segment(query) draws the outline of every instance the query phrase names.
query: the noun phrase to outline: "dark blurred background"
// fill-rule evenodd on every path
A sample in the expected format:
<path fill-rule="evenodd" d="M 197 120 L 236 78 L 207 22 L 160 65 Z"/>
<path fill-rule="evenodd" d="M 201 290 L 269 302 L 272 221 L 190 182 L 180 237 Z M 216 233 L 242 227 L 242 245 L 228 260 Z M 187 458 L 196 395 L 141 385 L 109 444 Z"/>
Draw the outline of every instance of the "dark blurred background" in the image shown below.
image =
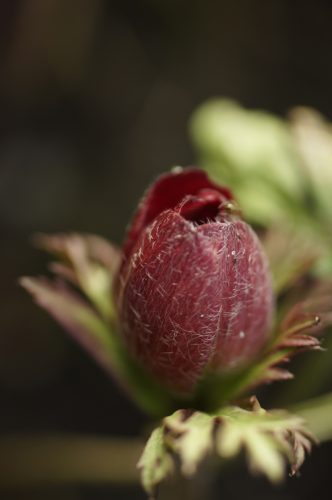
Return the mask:
<path fill-rule="evenodd" d="M 17 285 L 18 275 L 44 273 L 47 258 L 29 245 L 31 233 L 72 230 L 94 232 L 120 243 L 128 220 L 142 191 L 157 174 L 174 165 L 194 163 L 195 159 L 188 135 L 188 121 L 193 110 L 206 99 L 218 95 L 232 97 L 246 105 L 284 114 L 291 106 L 302 104 L 313 106 L 332 119 L 332 32 L 331 27 L 332 5 L 329 0 L 304 1 L 274 0 L 193 0 L 189 1 L 161 0 L 122 1 L 89 0 L 3 0 L 0 4 L 0 93 L 1 115 L 0 164 L 0 216 L 1 234 L 0 257 L 0 425 L 2 434 L 22 432 L 81 432 L 104 435 L 138 435 L 146 420 L 115 386 L 48 316 L 33 305 L 30 299 Z M 311 499 L 315 495 L 329 499 L 323 488 L 332 485 L 329 475 L 332 447 L 324 444 L 304 466 L 301 480 L 293 479 L 281 488 L 273 488 L 264 482 L 249 479 L 242 468 L 227 474 L 214 489 L 213 498 L 246 499 Z M 40 490 L 0 493 L 3 499 L 59 499 L 82 500 L 114 498 L 145 498 L 139 488 L 53 488 Z"/>

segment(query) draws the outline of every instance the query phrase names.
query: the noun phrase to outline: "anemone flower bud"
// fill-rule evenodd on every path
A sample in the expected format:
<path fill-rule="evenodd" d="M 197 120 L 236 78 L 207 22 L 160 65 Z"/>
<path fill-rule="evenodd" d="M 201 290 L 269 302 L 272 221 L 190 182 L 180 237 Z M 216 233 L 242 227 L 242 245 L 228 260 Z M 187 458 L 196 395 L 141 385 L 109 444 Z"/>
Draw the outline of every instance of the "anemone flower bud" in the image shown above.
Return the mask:
<path fill-rule="evenodd" d="M 213 183 L 204 172 L 197 169 L 177 169 L 172 172 L 162 176 L 152 185 L 143 198 L 135 215 L 123 247 L 123 259 L 116 285 L 117 304 L 121 331 L 131 352 L 161 382 L 172 390 L 181 393 L 191 393 L 205 373 L 235 369 L 252 361 L 265 344 L 270 332 L 273 303 L 271 281 L 265 255 L 257 237 L 251 228 L 242 220 L 229 190 Z"/>

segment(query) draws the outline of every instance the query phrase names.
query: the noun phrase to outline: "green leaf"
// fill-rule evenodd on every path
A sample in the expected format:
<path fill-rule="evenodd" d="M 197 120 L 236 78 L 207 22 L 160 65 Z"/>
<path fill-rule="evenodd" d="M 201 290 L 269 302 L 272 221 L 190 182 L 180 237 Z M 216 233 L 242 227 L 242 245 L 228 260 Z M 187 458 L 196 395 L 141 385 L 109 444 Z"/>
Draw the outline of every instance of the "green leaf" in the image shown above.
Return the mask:
<path fill-rule="evenodd" d="M 214 423 L 213 419 L 208 414 L 196 411 L 188 418 L 184 418 L 187 412 L 182 410 L 179 410 L 171 416 L 164 419 L 164 426 L 166 430 L 166 438 L 169 445 L 181 458 L 181 471 L 185 476 L 189 476 L 195 473 L 200 462 L 212 450 L 213 444 L 213 439 L 212 432 Z"/>
<path fill-rule="evenodd" d="M 80 296 L 65 283 L 59 280 L 52 281 L 45 278 L 30 278 L 26 277 L 21 279 L 20 283 L 34 298 L 36 302 L 57 320 L 85 350 L 89 353 L 106 372 L 113 376 L 116 380 L 137 403 L 147 412 L 159 416 L 172 407 L 171 399 L 167 392 L 141 367 L 131 358 L 122 343 L 120 337 L 110 322 L 106 322 L 91 306 L 85 299 Z"/>
<path fill-rule="evenodd" d="M 54 317 L 66 330 L 70 332 L 74 339 L 84 347 L 97 361 L 102 367 L 115 376 L 122 370 L 122 362 L 115 336 L 114 337 L 101 319 L 87 302 L 67 286 L 64 282 L 59 281 L 54 281 L 44 278 L 33 278 L 25 277 L 20 280 L 21 285 L 32 295 L 37 303 Z"/>
<path fill-rule="evenodd" d="M 253 472 L 263 472 L 269 478 L 271 482 L 278 482 L 284 477 L 284 461 L 282 455 L 275 446 L 271 437 L 260 432 L 256 429 L 243 429 L 241 430 L 225 424 L 219 440 L 218 447 L 219 454 L 223 457 L 230 458 L 238 453 L 242 446 L 246 448 L 250 467 Z M 236 447 L 232 446 L 232 441 L 236 443 Z"/>
<path fill-rule="evenodd" d="M 227 406 L 212 414 L 191 410 L 179 410 L 164 419 L 161 426 L 155 430 L 150 439 L 139 463 L 142 470 L 142 481 L 146 490 L 151 494 L 158 483 L 168 476 L 173 467 L 173 456 L 178 456 L 182 474 L 189 477 L 195 473 L 200 463 L 214 451 L 224 460 L 233 458 L 244 449 L 250 471 L 263 474 L 273 483 L 280 482 L 285 476 L 287 461 L 290 466 L 291 473 L 295 474 L 303 463 L 306 454 L 310 452 L 314 438 L 306 427 L 302 418 L 283 411 L 267 411 L 261 408 L 256 398 L 251 398 L 248 402 L 244 402 L 245 408 L 234 406 Z"/>
<path fill-rule="evenodd" d="M 147 493 L 153 498 L 154 496 L 157 485 L 163 480 L 170 475 L 174 467 L 174 463 L 172 458 L 167 449 L 164 438 L 164 427 L 159 427 L 153 431 L 146 445 L 142 455 L 137 465 L 140 470 L 141 468 L 141 476 L 142 484 Z"/>
<path fill-rule="evenodd" d="M 312 239 L 312 233 L 298 227 L 296 231 L 285 223 L 281 225 L 275 225 L 267 229 L 262 240 L 263 245 L 267 255 L 274 283 L 274 289 L 276 296 L 288 290 L 302 277 L 312 270 L 317 261 L 322 255 L 322 250 L 321 246 L 317 245 L 317 239 Z"/>
<path fill-rule="evenodd" d="M 313 434 L 321 441 L 332 440 L 332 392 L 321 397 L 315 398 L 292 407 L 291 410 L 297 413 L 306 423 L 306 424 Z"/>
<path fill-rule="evenodd" d="M 268 412 L 260 408 L 256 410 L 250 411 L 235 407 L 221 410 L 219 414 L 222 419 L 222 423 L 216 435 L 217 449 L 219 455 L 225 458 L 231 458 L 237 455 L 243 448 L 246 452 L 249 468 L 256 473 L 262 473 L 272 482 L 276 483 L 281 481 L 285 474 L 285 460 L 289 461 L 293 474 L 297 471 L 304 459 L 305 453 L 309 451 L 312 438 L 309 432 L 305 429 L 303 420 L 299 417 L 278 411 Z"/>
<path fill-rule="evenodd" d="M 312 109 L 303 107 L 293 109 L 290 116 L 291 120 L 291 127 L 293 134 L 294 143 L 301 158 L 302 163 L 305 167 L 315 199 L 320 211 L 320 218 L 331 220 L 332 215 L 331 200 L 332 178 L 332 125 L 318 112 Z"/>
<path fill-rule="evenodd" d="M 276 116 L 259 110 L 246 110 L 233 100 L 217 98 L 204 103 L 194 114 L 191 121 L 191 135 L 200 157 L 200 163 L 205 168 L 220 182 L 227 184 L 231 187 L 245 214 L 250 220 L 266 225 L 272 221 L 288 218 L 300 203 L 304 202 L 305 177 L 301 171 L 289 127 L 287 123 Z"/>
<path fill-rule="evenodd" d="M 34 297 L 35 301 L 60 323 L 70 334 L 126 391 L 144 410 L 159 417 L 173 407 L 172 398 L 164 388 L 132 358 L 123 344 L 121 337 L 117 331 L 117 320 L 112 299 L 112 289 L 114 277 L 120 262 L 120 252 L 105 240 L 95 235 L 75 234 L 39 235 L 34 239 L 37 245 L 60 259 L 52 263 L 51 269 L 55 275 L 54 279 L 40 278 L 22 278 L 20 283 Z"/>
<path fill-rule="evenodd" d="M 106 320 L 114 318 L 114 307 L 112 301 L 112 290 L 113 280 L 119 266 L 121 257 L 120 250 L 101 237 L 89 234 L 68 233 L 70 234 L 62 234 L 50 235 L 40 234 L 35 236 L 34 241 L 37 246 L 56 256 L 60 260 L 50 265 L 51 269 L 56 274 L 73 283 L 78 286 Z"/>

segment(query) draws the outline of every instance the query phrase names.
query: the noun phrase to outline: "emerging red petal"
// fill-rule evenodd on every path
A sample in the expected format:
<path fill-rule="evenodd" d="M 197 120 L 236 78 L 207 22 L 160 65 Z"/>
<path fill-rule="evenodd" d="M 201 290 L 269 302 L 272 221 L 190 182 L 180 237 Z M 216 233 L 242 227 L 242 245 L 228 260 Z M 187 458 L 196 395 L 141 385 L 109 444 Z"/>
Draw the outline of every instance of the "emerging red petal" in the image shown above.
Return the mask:
<path fill-rule="evenodd" d="M 165 210 L 173 208 L 187 195 L 194 195 L 204 189 L 210 189 L 221 194 L 225 199 L 232 200 L 233 198 L 229 189 L 218 185 L 212 182 L 204 171 L 193 168 L 176 169 L 169 173 L 160 176 L 152 186 L 150 187 L 141 201 L 132 223 L 123 247 L 125 257 L 129 256 L 136 241 L 142 230 L 154 220 L 159 214 Z"/>

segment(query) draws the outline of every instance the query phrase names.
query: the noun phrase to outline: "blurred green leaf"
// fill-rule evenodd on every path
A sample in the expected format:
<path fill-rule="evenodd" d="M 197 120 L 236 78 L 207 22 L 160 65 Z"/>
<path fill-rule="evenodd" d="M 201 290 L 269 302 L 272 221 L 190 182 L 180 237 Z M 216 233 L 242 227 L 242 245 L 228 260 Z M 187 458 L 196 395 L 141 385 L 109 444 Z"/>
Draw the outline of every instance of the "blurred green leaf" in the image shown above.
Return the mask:
<path fill-rule="evenodd" d="M 33 491 L 42 485 L 49 484 L 60 486 L 65 484 L 70 485 L 85 484 L 89 485 L 115 483 L 123 484 L 136 483 L 139 478 L 138 472 L 135 466 L 143 446 L 141 439 L 117 437 L 71 434 L 44 434 L 39 432 L 35 434 L 9 434 L 0 436 L 0 495 L 3 499 L 13 496 L 7 491 L 20 489 L 24 498 L 34 497 Z M 34 488 L 30 492 L 27 488 Z"/>
<path fill-rule="evenodd" d="M 63 283 L 58 281 L 53 282 L 45 278 L 26 278 L 21 278 L 21 285 L 32 294 L 38 304 L 52 315 L 92 357 L 108 372 L 145 411 L 159 416 L 172 407 L 170 396 L 131 358 L 121 342 L 120 337 L 112 326 L 103 321 L 87 302 Z"/>
<path fill-rule="evenodd" d="M 321 441 L 332 440 L 332 392 L 323 396 L 293 406 L 291 410 L 297 413 L 306 423 L 306 424 L 313 434 Z"/>
<path fill-rule="evenodd" d="M 96 235 L 72 233 L 68 234 L 63 233 L 54 235 L 39 234 L 35 236 L 34 241 L 37 246 L 57 257 L 58 261 L 51 264 L 51 269 L 59 276 L 81 288 L 91 302 L 98 310 L 106 320 L 113 319 L 115 314 L 112 298 L 112 289 L 114 277 L 120 264 L 121 256 L 120 250 L 106 240 Z"/>
<path fill-rule="evenodd" d="M 256 423 L 248 421 L 242 421 L 238 414 L 235 420 L 232 416 L 226 418 L 222 429 L 219 434 L 217 442 L 217 449 L 220 456 L 227 458 L 231 458 L 237 455 L 243 447 L 247 451 L 250 468 L 255 472 L 262 472 L 273 482 L 280 482 L 284 475 L 284 460 L 279 446 L 276 446 L 271 435 L 262 431 Z"/>
<path fill-rule="evenodd" d="M 331 221 L 332 215 L 331 195 L 332 183 L 332 125 L 318 112 L 309 108 L 299 107 L 291 111 L 290 118 L 291 129 L 293 134 L 294 143 L 300 156 L 303 166 L 310 180 L 315 196 L 316 201 L 320 209 L 320 216 L 322 220 L 327 220 Z"/>
<path fill-rule="evenodd" d="M 97 315 L 89 304 L 63 282 L 57 281 L 53 282 L 45 278 L 30 278 L 26 277 L 21 279 L 20 283 L 34 298 L 37 303 L 46 310 L 93 356 L 106 370 L 115 375 L 120 371 L 122 362 L 115 336 L 111 334 L 101 318 Z"/>
<path fill-rule="evenodd" d="M 267 229 L 262 239 L 262 242 L 267 255 L 273 280 L 275 294 L 278 296 L 291 288 L 301 278 L 313 270 L 322 255 L 322 250 L 312 239 L 312 234 L 308 231 L 296 231 L 286 224 L 281 226 L 276 224 Z"/>
<path fill-rule="evenodd" d="M 159 427 L 153 431 L 147 443 L 137 466 L 141 471 L 142 484 L 148 494 L 153 498 L 156 486 L 163 480 L 173 471 L 174 465 L 173 460 L 166 447 L 164 439 L 164 431 L 162 427 Z"/>
<path fill-rule="evenodd" d="M 213 448 L 213 437 L 212 433 L 214 424 L 213 418 L 209 415 L 198 411 L 194 412 L 186 419 L 187 411 L 179 410 L 172 415 L 164 419 L 164 426 L 169 434 L 170 438 L 170 446 L 181 458 L 181 471 L 186 476 L 190 476 L 195 473 L 200 462 Z M 174 436 L 179 436 L 175 440 Z M 165 438 L 167 442 L 167 434 Z"/>
<path fill-rule="evenodd" d="M 246 403 L 248 410 L 237 406 L 227 406 L 212 414 L 203 413 L 198 411 L 179 410 L 163 420 L 162 425 L 153 432 L 140 461 L 139 465 L 142 469 L 142 482 L 148 492 L 152 493 L 159 482 L 167 477 L 173 469 L 174 461 L 174 455 L 180 459 L 181 471 L 185 476 L 191 477 L 197 470 L 200 463 L 214 451 L 223 459 L 231 459 L 245 449 L 248 464 L 252 472 L 264 474 L 271 482 L 279 482 L 285 477 L 285 465 L 287 461 L 290 465 L 292 474 L 296 473 L 302 464 L 306 454 L 310 451 L 313 438 L 309 431 L 305 428 L 304 421 L 299 417 L 283 411 L 267 411 L 261 408 L 258 402 L 254 397 Z"/>
<path fill-rule="evenodd" d="M 60 259 L 52 263 L 51 269 L 55 275 L 54 279 L 40 278 L 21 278 L 21 285 L 34 297 L 35 301 L 60 323 L 71 335 L 126 391 L 144 410 L 156 416 L 162 416 L 172 408 L 174 403 L 170 395 L 130 355 L 122 342 L 121 337 L 118 333 L 114 307 L 112 301 L 112 283 L 119 264 L 119 252 L 105 240 L 93 235 L 62 234 L 53 236 L 41 235 L 37 238 L 38 245 Z"/>
<path fill-rule="evenodd" d="M 264 224 L 286 217 L 303 199 L 303 195 L 305 184 L 299 167 L 297 155 L 287 123 L 273 115 L 262 111 L 247 111 L 234 101 L 220 98 L 211 100 L 204 104 L 194 113 L 191 123 L 191 133 L 194 144 L 198 151 L 202 166 L 208 170 L 218 181 L 228 184 L 233 190 L 245 214 L 250 220 Z"/>

